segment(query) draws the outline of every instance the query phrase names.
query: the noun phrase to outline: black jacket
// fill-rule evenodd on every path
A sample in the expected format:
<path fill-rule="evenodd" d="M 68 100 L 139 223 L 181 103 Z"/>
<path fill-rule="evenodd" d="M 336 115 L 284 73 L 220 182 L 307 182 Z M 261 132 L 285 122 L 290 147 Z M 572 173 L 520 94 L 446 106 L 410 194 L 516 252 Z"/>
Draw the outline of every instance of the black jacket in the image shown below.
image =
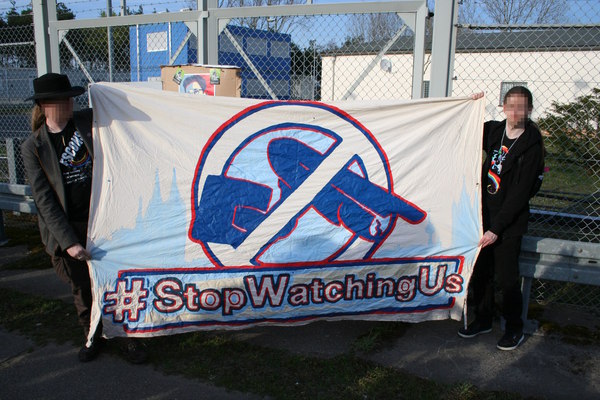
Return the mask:
<path fill-rule="evenodd" d="M 493 151 L 499 149 L 506 125 L 506 120 L 502 121 L 489 121 L 484 124 L 483 148 L 487 156 L 482 169 L 482 187 L 483 225 L 484 231 L 489 230 L 498 235 L 504 237 L 518 236 L 526 233 L 529 214 L 529 202 L 531 190 L 538 178 L 540 166 L 543 162 L 544 153 L 541 133 L 535 124 L 528 120 L 525 130 L 510 150 L 502 164 L 500 187 L 496 194 L 489 194 L 487 188 L 489 181 L 487 175 L 492 159 Z"/>
<path fill-rule="evenodd" d="M 66 197 L 62 174 L 60 168 L 57 155 L 46 128 L 45 124 L 27 138 L 21 146 L 22 157 L 35 203 L 38 210 L 38 223 L 42 241 L 46 247 L 46 251 L 51 255 L 57 255 L 61 250 L 65 250 L 78 242 L 77 235 L 69 223 Z M 93 117 L 91 108 L 74 113 L 73 119 L 77 128 L 90 154 L 93 155 L 92 138 L 92 121 Z M 81 243 L 84 247 L 86 243 Z"/>

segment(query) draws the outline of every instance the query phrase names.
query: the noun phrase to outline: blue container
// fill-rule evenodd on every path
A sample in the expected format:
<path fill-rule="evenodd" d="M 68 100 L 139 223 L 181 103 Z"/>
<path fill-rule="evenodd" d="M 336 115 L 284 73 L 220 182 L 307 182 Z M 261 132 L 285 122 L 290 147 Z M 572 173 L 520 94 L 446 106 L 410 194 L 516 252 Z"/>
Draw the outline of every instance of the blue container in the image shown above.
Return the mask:
<path fill-rule="evenodd" d="M 219 36 L 218 64 L 240 66 L 242 83 L 241 96 L 248 98 L 272 98 L 263 81 L 279 99 L 289 99 L 291 95 L 291 35 L 236 26 L 227 26 L 228 32 L 223 31 Z M 197 63 L 197 50 L 195 46 L 195 37 L 188 35 L 189 30 L 183 22 L 130 26 L 130 45 L 131 81 L 160 80 L 160 66 L 165 65 L 177 65 Z M 238 46 L 243 49 L 244 56 L 238 50 Z"/>

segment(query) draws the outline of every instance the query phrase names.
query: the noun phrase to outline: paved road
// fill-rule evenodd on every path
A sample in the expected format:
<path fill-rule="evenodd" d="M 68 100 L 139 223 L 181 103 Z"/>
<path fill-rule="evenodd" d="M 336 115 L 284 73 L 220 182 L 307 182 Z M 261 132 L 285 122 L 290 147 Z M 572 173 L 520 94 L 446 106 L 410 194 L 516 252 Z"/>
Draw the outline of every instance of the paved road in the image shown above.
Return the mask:
<path fill-rule="evenodd" d="M 486 390 L 512 391 L 537 398 L 586 400 L 600 398 L 600 345 L 574 346 L 551 336 L 529 336 L 522 346 L 511 352 L 501 352 L 494 345 L 502 333 L 497 325 L 492 333 L 470 340 L 457 337 L 458 322 L 445 320 L 409 325 L 404 335 L 396 340 L 392 345 L 365 357 L 377 363 L 397 368 L 435 381 L 448 383 L 466 381 Z M 77 361 L 77 348 L 70 345 L 57 345 L 37 346 L 20 336 L 0 329 L 0 399 L 78 399 L 82 398 L 181 399 L 255 399 L 255 395 L 230 392 L 196 380 L 164 375 L 156 371 L 150 366 L 133 366 L 115 356 L 104 354 L 92 363 L 82 364 Z M 230 333 L 237 339 L 263 346 L 315 357 L 331 357 L 348 352 L 352 343 L 373 326 L 374 322 L 358 321 L 340 321 L 336 322 L 319 322 L 297 327 L 260 327 Z M 22 291 L 70 301 L 68 288 L 57 279 L 52 270 L 34 271 L 8 271 L 0 269 L 0 287 L 11 287 Z M 570 311 L 560 317 L 564 324 L 580 324 L 583 320 L 592 327 L 600 325 L 600 321 Z M 0 263 L 19 257 L 25 248 L 0 248 Z"/>

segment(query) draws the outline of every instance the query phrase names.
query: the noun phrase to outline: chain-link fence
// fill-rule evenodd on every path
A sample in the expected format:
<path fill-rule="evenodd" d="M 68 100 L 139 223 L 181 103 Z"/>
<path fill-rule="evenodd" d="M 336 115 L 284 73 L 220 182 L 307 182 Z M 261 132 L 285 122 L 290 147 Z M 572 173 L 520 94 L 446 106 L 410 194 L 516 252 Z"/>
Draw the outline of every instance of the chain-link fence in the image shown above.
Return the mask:
<path fill-rule="evenodd" d="M 30 114 L 32 102 L 24 100 L 32 94 L 32 79 L 37 77 L 35 45 L 33 39 L 33 26 L 28 26 L 0 27 L 0 61 L 1 65 L 0 72 L 0 182 L 23 183 L 23 169 L 19 154 L 20 141 L 30 133 Z"/>
<path fill-rule="evenodd" d="M 600 187 L 600 147 L 598 126 L 600 107 L 600 9 L 595 1 L 572 1 L 564 4 L 570 7 L 555 11 L 553 17 L 534 24 L 504 15 L 504 21 L 484 7 L 475 7 L 470 1 L 464 1 L 457 39 L 454 69 L 453 95 L 464 95 L 484 90 L 487 96 L 486 119 L 503 119 L 501 104 L 506 91 L 516 85 L 528 86 L 534 96 L 534 108 L 532 119 L 538 123 L 544 133 L 547 169 L 542 190 L 531 202 L 535 212 L 530 232 L 536 235 L 561 239 L 600 242 L 600 204 L 598 194 Z"/>
<path fill-rule="evenodd" d="M 564 7 L 525 19 L 521 15 L 500 17 L 481 3 L 465 0 L 460 3 L 454 67 L 453 95 L 460 96 L 486 91 L 486 119 L 504 119 L 501 106 L 503 94 L 514 85 L 526 85 L 534 94 L 534 119 L 544 131 L 548 169 L 542 190 L 532 201 L 535 219 L 531 225 L 531 234 L 573 240 L 600 242 L 599 220 L 600 148 L 598 125 L 600 112 L 600 10 L 596 0 L 553 1 Z M 420 65 L 415 58 L 416 38 L 415 23 L 402 18 L 395 12 L 374 12 L 366 3 L 360 13 L 263 16 L 227 18 L 217 36 L 217 64 L 239 66 L 242 97 L 334 101 L 349 99 L 407 99 L 428 95 L 431 54 L 432 17 L 426 19 L 425 55 L 422 82 L 415 83 L 415 67 Z M 71 29 L 60 34 L 60 68 L 76 86 L 99 81 L 123 81 L 140 82 L 150 87 L 161 88 L 161 66 L 198 63 L 197 21 L 179 21 Z M 0 29 L 0 141 L 0 181 L 23 183 L 22 165 L 18 156 L 18 142 L 29 133 L 29 111 L 32 103 L 22 101 L 32 93 L 31 79 L 37 75 L 32 26 Z M 77 98 L 80 107 L 87 106 L 87 96 Z M 539 283 L 537 299 L 540 295 L 547 283 Z M 600 303 L 600 293 L 596 293 L 594 303 Z M 569 295 L 562 294 L 564 301 L 570 301 Z"/>
<path fill-rule="evenodd" d="M 542 190 L 531 202 L 534 214 L 529 228 L 531 235 L 578 241 L 600 242 L 600 143 L 599 139 L 600 103 L 600 8 L 596 0 L 555 1 L 556 8 L 540 9 L 552 2 L 536 1 L 529 2 L 528 8 L 514 14 L 467 0 L 463 0 L 459 10 L 459 22 L 454 67 L 453 95 L 460 96 L 485 90 L 487 98 L 486 119 L 503 119 L 502 108 L 503 96 L 512 86 L 521 85 L 528 87 L 534 95 L 534 108 L 532 119 L 537 122 L 543 132 L 546 151 L 546 171 Z M 600 291 L 598 287 L 537 280 L 531 296 L 540 303 L 562 302 L 600 310 Z"/>
<path fill-rule="evenodd" d="M 242 66 L 242 97 L 335 101 L 342 99 L 365 99 L 400 98 L 409 99 L 411 95 L 414 37 L 401 18 L 396 13 L 366 13 L 357 15 L 346 14 L 282 17 L 264 21 L 264 25 L 275 24 L 287 27 L 285 32 L 274 34 L 256 27 L 262 25 L 260 20 L 249 20 L 241 18 L 231 20 L 219 38 L 219 63 Z M 400 36 L 410 58 L 395 65 L 393 73 L 407 77 L 407 81 L 390 84 L 388 75 L 392 73 L 392 66 L 385 54 L 386 45 L 395 43 Z M 373 24 L 385 20 L 385 26 L 379 36 L 364 30 L 365 25 Z"/>
<path fill-rule="evenodd" d="M 415 22 L 409 25 L 395 12 L 370 12 L 366 4 L 361 13 L 262 16 L 226 18 L 226 25 L 220 29 L 217 41 L 218 50 L 217 64 L 239 66 L 241 81 L 241 96 L 249 98 L 318 100 L 331 101 L 343 99 L 408 99 L 412 96 L 415 37 L 413 29 Z M 67 74 L 72 84 L 84 86 L 97 81 L 122 81 L 141 82 L 149 87 L 161 88 L 161 66 L 197 63 L 199 59 L 196 33 L 198 21 L 182 21 L 61 30 L 59 37 L 59 52 L 61 73 Z M 11 118 L 0 122 L 1 137 L 6 141 L 2 149 L 3 163 L 0 172 L 0 182 L 24 183 L 23 168 L 18 155 L 18 140 L 29 134 L 29 114 L 31 103 L 20 101 L 32 93 L 31 79 L 36 76 L 32 26 L 27 26 L 21 34 L 0 28 L 5 34 L 7 45 L 14 55 L 4 57 L 3 72 L 7 74 L 18 74 L 6 97 L 0 97 L 0 109 Z M 87 105 L 86 95 L 77 98 L 80 108 Z M 32 56 L 26 58 L 21 49 L 26 45 Z M 388 53 L 390 48 L 403 54 L 398 58 Z M 24 64 L 32 69 L 23 70 Z M 24 45 L 24 37 L 29 39 Z"/>

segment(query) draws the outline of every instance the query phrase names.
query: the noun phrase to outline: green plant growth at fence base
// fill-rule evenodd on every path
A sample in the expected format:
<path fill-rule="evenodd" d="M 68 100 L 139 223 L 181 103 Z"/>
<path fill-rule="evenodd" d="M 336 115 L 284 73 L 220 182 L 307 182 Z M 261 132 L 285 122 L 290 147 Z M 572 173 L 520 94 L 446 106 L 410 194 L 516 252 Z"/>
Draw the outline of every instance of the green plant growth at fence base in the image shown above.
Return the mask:
<path fill-rule="evenodd" d="M 4 219 L 6 223 L 5 233 L 9 241 L 6 246 L 12 247 L 23 246 L 26 248 L 24 256 L 12 262 L 1 264 L 0 269 L 43 269 L 51 267 L 50 256 L 46 253 L 45 248 L 41 241 L 39 233 L 37 229 L 37 220 L 35 216 L 31 215 L 22 215 L 17 217 L 6 211 L 4 213 Z M 15 225 L 20 223 L 21 227 Z"/>
<path fill-rule="evenodd" d="M 583 188 L 584 192 L 591 193 L 597 190 L 600 172 L 600 89 L 594 88 L 589 95 L 577 97 L 574 102 L 563 104 L 553 102 L 551 110 L 544 116 L 537 121 L 541 129 L 546 135 L 545 141 L 551 168 L 549 176 L 556 175 L 556 181 L 549 177 L 546 188 L 552 189 L 556 184 L 556 189 L 570 188 L 580 193 Z M 553 160 L 558 171 L 553 172 L 552 165 Z M 576 178 L 571 180 L 567 178 Z"/>

